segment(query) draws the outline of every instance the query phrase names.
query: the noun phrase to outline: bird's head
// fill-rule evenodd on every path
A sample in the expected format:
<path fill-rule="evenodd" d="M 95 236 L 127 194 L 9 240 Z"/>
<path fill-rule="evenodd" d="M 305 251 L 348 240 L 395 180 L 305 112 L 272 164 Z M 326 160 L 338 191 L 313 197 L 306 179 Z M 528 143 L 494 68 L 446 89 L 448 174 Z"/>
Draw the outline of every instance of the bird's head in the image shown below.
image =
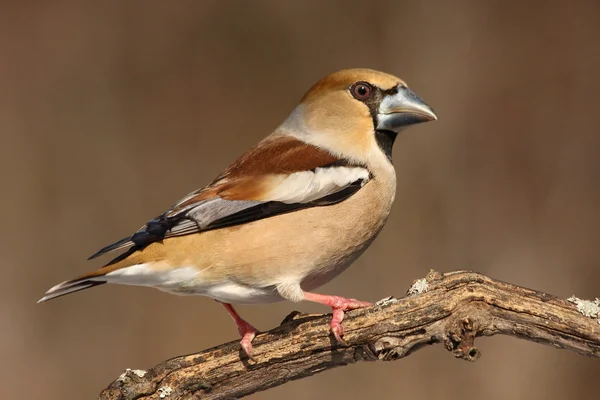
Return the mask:
<path fill-rule="evenodd" d="M 375 152 L 383 153 L 390 159 L 392 146 L 397 134 L 408 126 L 438 119 L 434 111 L 409 88 L 404 81 L 394 76 L 370 69 L 348 69 L 333 73 L 320 80 L 305 94 L 300 103 L 283 124 L 282 129 L 307 142 L 328 150 L 338 155 L 364 162 L 373 157 Z"/>

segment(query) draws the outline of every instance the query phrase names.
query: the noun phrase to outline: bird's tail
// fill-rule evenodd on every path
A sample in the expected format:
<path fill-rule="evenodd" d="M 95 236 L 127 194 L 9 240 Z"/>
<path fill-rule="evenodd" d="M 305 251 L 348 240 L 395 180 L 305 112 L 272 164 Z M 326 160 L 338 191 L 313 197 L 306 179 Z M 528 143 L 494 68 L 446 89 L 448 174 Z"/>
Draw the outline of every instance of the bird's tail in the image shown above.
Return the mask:
<path fill-rule="evenodd" d="M 133 247 L 118 256 L 101 268 L 79 277 L 68 281 L 63 282 L 49 289 L 45 294 L 38 302 L 39 303 L 43 302 L 69 294 L 107 283 L 107 280 L 103 278 L 106 274 L 123 266 L 128 266 L 136 263 L 136 261 L 127 261 L 128 257 L 137 251 L 137 248 Z"/>
<path fill-rule="evenodd" d="M 39 300 L 38 303 L 44 302 L 72 293 L 82 290 L 86 289 L 106 283 L 105 281 L 96 281 L 88 280 L 84 278 L 80 278 L 72 280 L 63 282 L 51 288 L 46 292 L 44 297 Z"/>

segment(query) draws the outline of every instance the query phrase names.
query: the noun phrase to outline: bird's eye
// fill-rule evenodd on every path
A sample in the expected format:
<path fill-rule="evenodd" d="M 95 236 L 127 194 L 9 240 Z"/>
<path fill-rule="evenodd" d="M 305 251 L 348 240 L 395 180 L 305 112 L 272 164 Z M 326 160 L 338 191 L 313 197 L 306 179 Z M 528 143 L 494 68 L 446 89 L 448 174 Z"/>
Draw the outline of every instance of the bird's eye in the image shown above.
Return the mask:
<path fill-rule="evenodd" d="M 357 99 L 361 101 L 366 100 L 370 98 L 373 92 L 373 87 L 369 83 L 363 82 L 354 83 L 350 89 L 352 95 Z"/>

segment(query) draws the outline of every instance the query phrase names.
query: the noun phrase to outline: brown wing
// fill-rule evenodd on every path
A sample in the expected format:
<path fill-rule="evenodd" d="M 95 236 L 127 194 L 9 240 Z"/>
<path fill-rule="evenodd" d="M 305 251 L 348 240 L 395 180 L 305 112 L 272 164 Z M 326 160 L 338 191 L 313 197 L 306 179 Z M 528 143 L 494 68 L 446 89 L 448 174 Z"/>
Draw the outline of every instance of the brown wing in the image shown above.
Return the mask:
<path fill-rule="evenodd" d="M 286 175 L 296 172 L 307 171 L 341 162 L 341 160 L 326 151 L 287 135 L 278 135 L 267 138 L 239 158 L 209 185 L 189 194 L 172 207 L 168 214 L 175 214 L 189 206 L 206 199 L 216 196 L 231 200 L 248 200 L 259 195 L 264 186 L 268 184 L 268 177 L 275 175 Z M 259 181 L 258 177 L 267 179 Z M 251 177 L 256 179 L 247 179 Z"/>

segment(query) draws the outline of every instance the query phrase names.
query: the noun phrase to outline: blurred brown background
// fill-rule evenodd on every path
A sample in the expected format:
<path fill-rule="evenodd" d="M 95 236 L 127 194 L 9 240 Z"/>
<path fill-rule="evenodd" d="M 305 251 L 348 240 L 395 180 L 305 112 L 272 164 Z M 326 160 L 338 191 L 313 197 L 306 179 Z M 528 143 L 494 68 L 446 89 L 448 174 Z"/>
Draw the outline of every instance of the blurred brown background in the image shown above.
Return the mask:
<path fill-rule="evenodd" d="M 413 280 L 430 270 L 473 269 L 500 279 L 563 296 L 600 297 L 600 136 L 598 126 L 600 111 L 600 2 L 400 1 L 145 1 L 122 2 L 28 1 L 0 7 L 0 159 L 2 174 L 2 277 L 0 284 L 0 380 L 4 398 L 92 399 L 125 368 L 147 368 L 167 358 L 237 339 L 237 331 L 225 312 L 210 299 L 171 296 L 151 289 L 106 286 L 40 305 L 34 304 L 48 287 L 101 265 L 84 259 L 100 247 L 130 233 L 186 193 L 208 182 L 237 156 L 279 124 L 314 80 L 337 69 L 360 66 L 379 69 L 401 76 L 437 111 L 440 121 L 412 128 L 400 137 L 393 152 L 398 173 L 398 195 L 390 221 L 372 247 L 351 269 L 320 291 L 375 301 L 391 294 L 402 295 Z M 600 393 L 600 361 L 504 337 L 479 340 L 484 356 L 476 365 L 456 360 L 440 346 L 427 348 L 397 362 L 362 364 L 334 370 L 253 396 L 257 399 L 351 398 L 488 399 L 593 399 Z M 240 307 L 241 314 L 263 331 L 275 326 L 292 310 L 327 312 L 317 305 L 282 303 L 268 306 Z"/>

